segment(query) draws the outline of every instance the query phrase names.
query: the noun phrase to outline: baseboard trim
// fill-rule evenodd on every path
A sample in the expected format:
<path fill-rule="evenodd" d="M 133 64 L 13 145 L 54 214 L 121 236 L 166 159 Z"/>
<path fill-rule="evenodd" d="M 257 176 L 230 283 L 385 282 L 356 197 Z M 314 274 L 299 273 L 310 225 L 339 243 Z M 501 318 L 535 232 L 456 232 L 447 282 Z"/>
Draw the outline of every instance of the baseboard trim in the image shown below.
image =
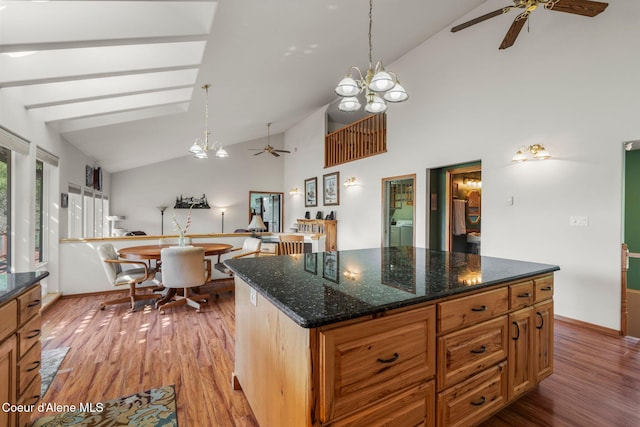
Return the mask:
<path fill-rule="evenodd" d="M 553 319 L 569 324 L 586 329 L 591 331 L 608 335 L 613 336 L 622 336 L 621 331 L 582 321 L 555 314 Z"/>

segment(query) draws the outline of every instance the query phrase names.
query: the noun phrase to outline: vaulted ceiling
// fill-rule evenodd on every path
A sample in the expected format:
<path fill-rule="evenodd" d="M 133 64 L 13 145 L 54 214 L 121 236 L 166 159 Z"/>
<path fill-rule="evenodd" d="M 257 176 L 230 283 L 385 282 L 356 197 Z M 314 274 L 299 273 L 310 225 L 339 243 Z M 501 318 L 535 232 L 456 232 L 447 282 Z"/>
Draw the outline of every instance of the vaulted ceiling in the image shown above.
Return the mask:
<path fill-rule="evenodd" d="M 209 82 L 209 127 L 212 133 L 210 140 L 225 146 L 264 137 L 267 122 L 272 122 L 271 134 L 282 132 L 308 114 L 335 99 L 333 89 L 351 64 L 366 70 L 368 51 L 368 0 L 362 0 L 92 1 L 55 1 L 0 1 L 0 90 L 19 102 L 35 120 L 42 120 L 106 170 L 115 172 L 186 155 L 189 146 L 205 129 L 205 93 L 201 86 Z M 390 63 L 481 4 L 485 0 L 375 0 L 373 10 L 373 59 Z"/>

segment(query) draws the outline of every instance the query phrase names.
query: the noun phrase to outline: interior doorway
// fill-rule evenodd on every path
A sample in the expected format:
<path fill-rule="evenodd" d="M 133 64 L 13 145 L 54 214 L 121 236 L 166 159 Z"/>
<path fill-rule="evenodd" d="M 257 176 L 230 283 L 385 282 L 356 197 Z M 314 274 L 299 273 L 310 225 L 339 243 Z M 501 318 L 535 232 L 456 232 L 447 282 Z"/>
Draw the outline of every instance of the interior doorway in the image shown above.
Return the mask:
<path fill-rule="evenodd" d="M 640 224 L 637 220 L 640 216 L 640 140 L 624 143 L 623 208 L 623 222 L 624 232 L 621 302 L 621 334 L 640 338 Z"/>
<path fill-rule="evenodd" d="M 482 180 L 481 161 L 430 169 L 426 172 L 429 178 L 428 219 L 428 236 L 429 248 L 447 251 L 481 254 L 481 230 Z"/>
<path fill-rule="evenodd" d="M 414 220 L 415 216 L 415 188 L 416 174 L 406 175 L 382 179 L 383 221 L 383 239 L 382 246 L 386 247 L 397 246 L 415 246 Z"/>

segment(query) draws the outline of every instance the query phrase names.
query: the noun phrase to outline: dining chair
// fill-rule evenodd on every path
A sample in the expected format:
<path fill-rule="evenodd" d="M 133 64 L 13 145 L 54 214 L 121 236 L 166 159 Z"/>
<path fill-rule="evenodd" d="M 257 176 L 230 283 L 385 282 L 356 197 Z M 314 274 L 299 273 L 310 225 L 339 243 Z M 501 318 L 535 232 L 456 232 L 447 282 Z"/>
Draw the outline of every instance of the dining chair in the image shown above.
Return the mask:
<path fill-rule="evenodd" d="M 244 240 L 242 248 L 234 248 L 229 252 L 239 251 L 238 253 L 231 257 L 231 259 L 236 259 L 244 257 L 254 257 L 259 256 L 261 249 L 262 240 L 257 238 L 248 237 Z M 233 274 L 223 262 L 219 262 L 215 264 L 215 269 L 225 274 L 232 276 Z"/>
<path fill-rule="evenodd" d="M 157 299 L 160 295 L 149 293 L 138 294 L 136 290 L 147 288 L 137 286 L 143 283 L 154 279 L 156 272 L 155 268 L 150 268 L 145 262 L 125 260 L 119 259 L 118 255 L 113 245 L 109 243 L 105 243 L 98 246 L 97 251 L 100 258 L 103 262 L 103 267 L 108 279 L 113 286 L 129 286 L 129 296 L 101 302 L 100 309 L 104 310 L 107 305 L 126 303 L 130 303 L 132 312 L 135 308 L 135 302 L 141 300 Z M 132 265 L 137 267 L 126 269 L 122 268 L 126 265 Z M 147 287 L 154 287 L 154 283 Z"/>
<path fill-rule="evenodd" d="M 205 257 L 204 249 L 200 247 L 187 247 L 174 247 L 164 248 L 161 250 L 162 272 L 162 283 L 166 288 L 183 289 L 183 296 L 175 295 L 174 300 L 160 306 L 158 308 L 161 314 L 164 314 L 165 309 L 186 304 L 195 308 L 197 312 L 201 312 L 201 302 L 207 302 L 209 294 L 192 294 L 191 288 L 198 287 L 208 282 L 211 277 L 211 260 Z"/>
<path fill-rule="evenodd" d="M 304 235 L 279 235 L 279 255 L 296 254 L 300 254 L 304 252 Z"/>

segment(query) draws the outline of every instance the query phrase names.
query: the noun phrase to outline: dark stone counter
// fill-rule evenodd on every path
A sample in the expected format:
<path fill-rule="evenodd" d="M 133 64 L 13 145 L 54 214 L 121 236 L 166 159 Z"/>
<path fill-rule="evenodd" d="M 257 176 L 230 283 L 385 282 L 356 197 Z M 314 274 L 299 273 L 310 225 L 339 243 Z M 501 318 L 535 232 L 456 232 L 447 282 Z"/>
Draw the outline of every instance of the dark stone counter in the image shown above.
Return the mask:
<path fill-rule="evenodd" d="M 45 271 L 39 272 L 12 273 L 4 274 L 0 274 L 0 304 L 13 298 L 29 287 L 38 282 L 49 275 L 49 273 Z"/>
<path fill-rule="evenodd" d="M 225 264 L 238 276 L 285 313 L 301 327 L 312 328 L 410 305 L 460 294 L 527 277 L 559 270 L 558 266 L 461 253 L 447 252 L 411 247 L 393 247 L 331 252 L 226 260 Z"/>

